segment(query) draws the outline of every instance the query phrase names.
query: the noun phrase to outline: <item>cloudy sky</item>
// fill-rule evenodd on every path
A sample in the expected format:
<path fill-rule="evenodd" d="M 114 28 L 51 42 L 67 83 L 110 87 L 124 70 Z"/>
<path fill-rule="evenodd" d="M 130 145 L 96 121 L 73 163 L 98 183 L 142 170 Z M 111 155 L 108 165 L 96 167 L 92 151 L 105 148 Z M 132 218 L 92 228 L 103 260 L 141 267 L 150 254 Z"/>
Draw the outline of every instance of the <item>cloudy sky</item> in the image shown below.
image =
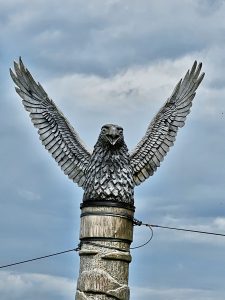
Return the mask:
<path fill-rule="evenodd" d="M 96 0 L 92 1 L 72 0 L 56 1 L 46 0 L 0 0 L 0 90 L 1 94 L 0 125 L 0 265 L 72 248 L 78 244 L 80 206 L 82 190 L 66 177 L 38 140 L 38 136 L 14 89 L 8 70 L 20 55 L 34 76 L 44 87 L 74 126 L 90 148 L 95 144 L 101 125 L 111 122 L 123 125 L 128 148 L 133 148 L 143 135 L 151 119 L 171 93 L 175 85 L 195 60 L 202 61 L 205 78 L 198 90 L 192 109 L 185 126 L 179 131 L 176 143 L 155 175 L 135 189 L 136 217 L 148 223 L 220 232 L 225 233 L 225 78 L 225 0 L 173 0 L 167 1 L 129 0 Z M 139 299 L 170 300 L 223 300 L 225 291 L 225 238 L 195 235 L 155 229 L 151 244 L 141 249 L 132 251 L 133 259 L 130 269 L 131 300 Z M 79 257 L 75 252 L 45 260 L 0 270 L 0 299 L 6 300 L 39 299 L 73 300 L 79 268 Z M 149 233 L 145 228 L 135 228 L 134 246 L 146 241 Z"/>

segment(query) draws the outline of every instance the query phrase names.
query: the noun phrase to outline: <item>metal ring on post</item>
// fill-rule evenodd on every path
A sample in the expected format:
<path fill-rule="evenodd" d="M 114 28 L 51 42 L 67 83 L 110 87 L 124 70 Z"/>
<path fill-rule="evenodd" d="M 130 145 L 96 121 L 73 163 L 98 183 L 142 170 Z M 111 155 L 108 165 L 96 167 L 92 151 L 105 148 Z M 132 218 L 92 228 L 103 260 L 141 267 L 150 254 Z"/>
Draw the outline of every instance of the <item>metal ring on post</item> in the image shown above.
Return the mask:
<path fill-rule="evenodd" d="M 115 201 L 90 200 L 84 201 L 81 205 L 81 223 L 80 240 L 103 240 L 123 242 L 129 244 L 133 241 L 133 218 L 135 207 L 126 203 Z"/>
<path fill-rule="evenodd" d="M 128 203 L 121 202 L 117 201 L 107 200 L 89 199 L 91 200 L 85 200 L 82 204 L 81 202 L 80 207 L 81 209 L 85 207 L 111 207 L 124 208 L 128 210 L 135 211 L 135 206 Z"/>

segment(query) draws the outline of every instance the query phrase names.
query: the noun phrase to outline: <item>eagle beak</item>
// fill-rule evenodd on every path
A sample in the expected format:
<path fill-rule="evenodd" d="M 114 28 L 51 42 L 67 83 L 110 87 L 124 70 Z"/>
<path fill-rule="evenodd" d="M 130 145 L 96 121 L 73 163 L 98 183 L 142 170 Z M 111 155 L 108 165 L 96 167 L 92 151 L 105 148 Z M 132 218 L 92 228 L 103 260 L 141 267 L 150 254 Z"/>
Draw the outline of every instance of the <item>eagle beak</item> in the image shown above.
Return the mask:
<path fill-rule="evenodd" d="M 108 140 L 110 143 L 110 144 L 114 146 L 118 140 L 119 139 L 119 135 L 118 134 L 112 135 L 113 134 L 108 134 L 106 135 Z"/>
<path fill-rule="evenodd" d="M 113 145 L 114 146 L 117 142 L 120 137 L 119 133 L 118 135 L 118 131 L 115 127 L 111 127 L 109 132 L 106 136 L 111 145 Z"/>

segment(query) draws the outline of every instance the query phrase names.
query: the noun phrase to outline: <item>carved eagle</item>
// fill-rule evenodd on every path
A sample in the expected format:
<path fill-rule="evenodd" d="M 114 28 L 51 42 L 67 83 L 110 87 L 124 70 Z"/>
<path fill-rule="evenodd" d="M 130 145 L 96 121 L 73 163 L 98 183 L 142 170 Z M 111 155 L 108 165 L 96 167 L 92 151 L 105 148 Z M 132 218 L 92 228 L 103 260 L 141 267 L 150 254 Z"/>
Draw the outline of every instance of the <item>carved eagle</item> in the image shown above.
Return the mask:
<path fill-rule="evenodd" d="M 26 110 L 30 113 L 30 117 L 35 127 L 37 127 L 39 136 L 42 143 L 51 154 L 66 175 L 84 189 L 84 201 L 89 200 L 111 200 L 129 203 L 133 204 L 133 194 L 134 186 L 138 185 L 154 173 L 175 141 L 178 129 L 185 125 L 185 120 L 190 111 L 196 90 L 203 79 L 204 75 L 201 71 L 202 64 L 195 61 L 190 71 L 188 70 L 184 78 L 179 81 L 171 95 L 150 123 L 144 136 L 133 151 L 129 152 L 124 141 L 123 128 L 114 124 L 107 124 L 102 127 L 98 140 L 92 153 L 88 151 L 78 134 L 63 114 L 49 97 L 41 85 L 34 80 L 30 72 L 24 65 L 20 57 L 18 64 L 14 63 L 15 74 L 10 68 L 10 73 L 13 80 L 16 85 L 16 90 L 22 99 L 22 102 Z"/>

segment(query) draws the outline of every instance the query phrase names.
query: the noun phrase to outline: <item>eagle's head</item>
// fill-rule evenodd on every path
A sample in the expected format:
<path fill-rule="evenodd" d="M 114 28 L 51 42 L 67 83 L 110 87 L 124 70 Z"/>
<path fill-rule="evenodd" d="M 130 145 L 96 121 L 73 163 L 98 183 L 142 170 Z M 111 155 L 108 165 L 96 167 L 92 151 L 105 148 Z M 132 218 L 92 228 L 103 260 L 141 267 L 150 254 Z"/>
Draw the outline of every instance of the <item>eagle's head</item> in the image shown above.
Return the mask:
<path fill-rule="evenodd" d="M 104 146 L 112 148 L 118 148 L 124 145 L 123 127 L 113 124 L 107 124 L 102 126 L 101 131 L 99 136 L 99 140 Z"/>

